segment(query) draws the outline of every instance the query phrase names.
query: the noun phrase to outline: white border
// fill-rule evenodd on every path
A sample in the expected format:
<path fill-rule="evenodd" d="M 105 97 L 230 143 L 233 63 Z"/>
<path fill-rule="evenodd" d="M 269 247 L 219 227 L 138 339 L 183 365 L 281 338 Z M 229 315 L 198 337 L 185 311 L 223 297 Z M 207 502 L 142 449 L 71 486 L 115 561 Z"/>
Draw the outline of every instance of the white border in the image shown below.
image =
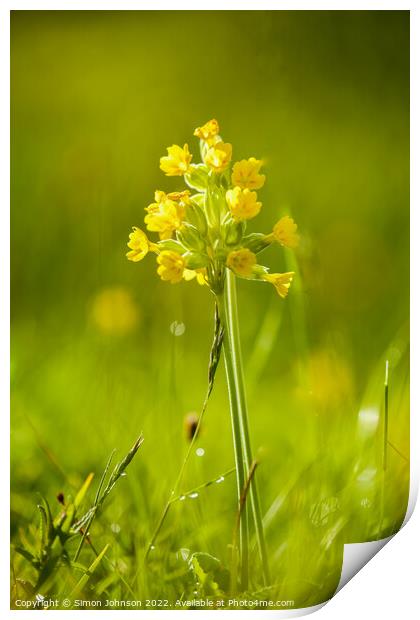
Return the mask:
<path fill-rule="evenodd" d="M 1 155 L 0 178 L 1 204 L 0 249 L 0 360 L 1 376 L 0 391 L 2 456 L 1 481 L 4 497 L 9 497 L 9 388 L 9 283 L 10 264 L 9 259 L 9 207 L 10 201 L 9 116 L 9 10 L 150 10 L 150 5 L 132 0 L 119 2 L 92 0 L 88 2 L 82 0 L 35 2 L 17 0 L 7 6 L 2 2 L 0 14 L 0 48 L 1 52 L 0 75 L 3 95 L 0 99 Z M 414 541 L 419 542 L 420 518 L 418 509 L 403 532 L 398 534 L 378 557 L 374 558 L 352 581 L 352 586 L 346 587 L 320 612 L 319 618 L 351 618 L 362 611 L 366 618 L 371 614 L 387 618 L 397 613 L 401 617 L 405 613 L 407 618 L 416 607 L 418 565 Z M 246 0 L 231 2 L 218 0 L 198 6 L 190 2 L 177 2 L 175 7 L 170 1 L 154 0 L 153 10 L 293 10 L 411 10 L 411 204 L 415 206 L 411 211 L 411 316 L 420 317 L 418 288 L 415 282 L 419 264 L 419 219 L 418 210 L 420 206 L 418 182 L 419 159 L 418 154 L 419 120 L 415 113 L 419 108 L 418 84 L 419 62 L 419 40 L 418 17 L 413 3 L 407 2 L 401 3 L 386 1 L 354 2 L 265 2 L 256 3 Z M 39 613 L 36 611 L 9 611 L 9 510 L 4 507 L 0 512 L 1 554 L 0 609 L 8 616 Z M 409 514 L 413 510 L 418 488 L 420 465 L 418 450 L 419 424 L 417 415 L 411 415 L 411 477 Z M 416 377 L 419 369 L 418 353 L 420 345 L 418 321 L 414 318 L 411 327 L 412 352 L 411 357 L 412 376 Z M 411 391 L 411 406 L 414 413 L 420 401 L 418 382 L 413 381 Z M 139 613 L 135 611 L 114 611 L 112 618 L 123 617 Z M 253 615 L 273 613 L 283 615 L 281 611 L 252 611 Z M 227 611 L 221 613 L 233 618 L 243 612 Z M 52 620 L 66 612 L 50 610 Z M 98 610 L 88 612 L 94 616 L 103 612 Z M 213 613 L 210 611 L 195 611 L 199 614 Z M 168 613 L 155 611 L 156 616 Z M 171 611 L 182 615 L 185 611 Z"/>

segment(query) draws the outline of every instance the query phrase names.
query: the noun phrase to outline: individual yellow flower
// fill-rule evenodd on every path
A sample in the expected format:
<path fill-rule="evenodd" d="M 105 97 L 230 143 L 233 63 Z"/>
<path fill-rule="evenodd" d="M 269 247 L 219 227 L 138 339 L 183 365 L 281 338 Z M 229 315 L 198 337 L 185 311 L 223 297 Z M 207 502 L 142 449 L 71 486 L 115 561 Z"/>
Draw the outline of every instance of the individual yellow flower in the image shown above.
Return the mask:
<path fill-rule="evenodd" d="M 193 156 L 189 152 L 188 146 L 186 143 L 183 148 L 177 145 L 173 145 L 167 148 L 168 155 L 160 158 L 160 167 L 167 176 L 182 176 L 187 173 Z"/>
<path fill-rule="evenodd" d="M 280 297 L 285 298 L 287 295 L 295 272 L 289 272 L 285 273 L 263 274 L 262 279 L 274 285 Z"/>
<path fill-rule="evenodd" d="M 126 257 L 133 262 L 139 262 L 146 256 L 150 249 L 150 243 L 145 233 L 140 229 L 136 227 L 133 227 L 133 231 L 129 235 L 129 241 L 127 245 L 130 249 L 130 251 L 126 253 Z"/>
<path fill-rule="evenodd" d="M 160 253 L 157 258 L 158 267 L 157 272 L 160 277 L 163 281 L 167 281 L 173 284 L 182 281 L 185 268 L 185 261 L 183 257 L 175 252 L 169 250 L 165 250 Z"/>
<path fill-rule="evenodd" d="M 262 203 L 257 201 L 257 194 L 247 189 L 242 190 L 239 186 L 234 187 L 236 188 L 226 191 L 226 200 L 234 220 L 237 221 L 249 220 L 256 216 L 261 211 Z"/>
<path fill-rule="evenodd" d="M 252 275 L 253 269 L 257 262 L 256 255 L 247 248 L 243 248 L 229 253 L 226 261 L 226 265 L 233 271 L 240 276 L 244 277 L 248 277 Z"/>
<path fill-rule="evenodd" d="M 232 146 L 231 144 L 220 141 L 210 148 L 207 153 L 205 157 L 205 163 L 217 172 L 221 172 L 226 169 L 229 164 L 231 160 L 232 154 Z"/>
<path fill-rule="evenodd" d="M 293 219 L 290 216 L 286 215 L 279 220 L 275 225 L 273 229 L 272 238 L 282 245 L 286 247 L 293 248 L 297 247 L 299 243 L 299 236 L 297 233 L 297 226 Z"/>
<path fill-rule="evenodd" d="M 206 123 L 201 127 L 196 128 L 194 132 L 194 136 L 198 137 L 204 141 L 210 146 L 214 144 L 216 140 L 216 137 L 219 133 L 219 126 L 217 120 L 213 119 Z"/>
<path fill-rule="evenodd" d="M 241 187 L 243 189 L 249 189 L 254 190 L 259 189 L 264 185 L 265 179 L 265 175 L 259 173 L 261 167 L 263 162 L 252 157 L 247 160 L 242 160 L 234 164 L 232 172 L 232 185 Z"/>
<path fill-rule="evenodd" d="M 149 205 L 146 209 L 148 213 L 145 218 L 145 222 L 148 230 L 159 233 L 160 239 L 167 239 L 171 238 L 173 231 L 181 227 L 185 212 L 184 203 L 175 201 L 170 199 L 170 194 L 167 195 L 160 190 L 156 190 L 155 195 L 155 202 Z M 176 195 L 179 199 L 179 194 Z"/>

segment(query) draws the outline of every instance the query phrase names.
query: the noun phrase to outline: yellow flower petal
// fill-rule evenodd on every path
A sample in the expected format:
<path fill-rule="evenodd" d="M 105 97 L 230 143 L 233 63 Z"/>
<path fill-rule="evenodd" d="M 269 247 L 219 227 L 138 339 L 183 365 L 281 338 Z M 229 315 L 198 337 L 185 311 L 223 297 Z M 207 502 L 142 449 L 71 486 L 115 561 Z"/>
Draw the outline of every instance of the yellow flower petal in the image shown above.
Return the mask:
<path fill-rule="evenodd" d="M 135 262 L 139 262 L 146 256 L 150 249 L 149 245 L 150 245 L 146 235 L 142 230 L 136 227 L 133 227 L 133 231 L 129 235 L 129 241 L 127 244 L 131 251 L 127 252 L 126 256 L 130 261 Z"/>
<path fill-rule="evenodd" d="M 173 145 L 167 148 L 168 155 L 160 158 L 160 167 L 167 176 L 181 176 L 187 173 L 193 156 L 189 152 L 188 146 L 186 143 L 183 148 L 177 145 Z"/>
<path fill-rule="evenodd" d="M 205 163 L 210 167 L 217 172 L 221 172 L 226 169 L 229 164 L 231 160 L 232 154 L 232 146 L 231 144 L 220 141 L 210 148 L 207 153 L 205 157 Z"/>
<path fill-rule="evenodd" d="M 297 233 L 297 226 L 293 219 L 289 216 L 284 216 L 274 226 L 272 235 L 275 240 L 282 245 L 286 247 L 292 248 L 296 248 L 299 243 L 299 236 Z"/>
<path fill-rule="evenodd" d="M 226 260 L 226 264 L 233 272 L 242 277 L 248 277 L 252 275 L 253 269 L 257 262 L 256 255 L 247 248 L 242 248 L 235 251 L 230 252 Z"/>
<path fill-rule="evenodd" d="M 185 214 L 184 202 L 176 202 L 170 198 L 171 194 L 166 195 L 163 191 L 156 190 L 155 195 L 156 202 L 151 204 L 146 208 L 147 214 L 144 220 L 147 226 L 147 229 L 153 232 L 158 232 L 161 240 L 171 238 L 173 232 L 181 227 Z M 179 193 L 175 196 L 179 197 Z"/>
<path fill-rule="evenodd" d="M 234 164 L 232 172 L 232 183 L 234 186 L 238 186 L 243 189 L 249 189 L 254 190 L 259 189 L 264 185 L 265 179 L 265 175 L 259 174 L 259 172 L 263 162 L 252 157 L 247 160 L 242 160 Z"/>
<path fill-rule="evenodd" d="M 264 274 L 262 277 L 262 279 L 274 285 L 280 297 L 285 298 L 287 295 L 295 272 L 288 272 L 286 273 Z"/>
<path fill-rule="evenodd" d="M 196 128 L 194 132 L 194 136 L 198 137 L 204 141 L 210 146 L 214 144 L 216 136 L 219 134 L 219 127 L 218 123 L 216 119 L 212 119 L 206 123 L 201 127 Z"/>
<path fill-rule="evenodd" d="M 160 252 L 157 258 L 158 267 L 157 272 L 160 277 L 163 281 L 167 281 L 171 283 L 177 283 L 182 281 L 185 268 L 185 261 L 183 257 L 175 252 L 167 250 Z"/>
<path fill-rule="evenodd" d="M 234 221 L 240 221 L 252 219 L 261 211 L 262 203 L 257 201 L 257 194 L 247 189 L 242 190 L 238 185 L 236 187 L 226 192 L 226 200 Z"/>

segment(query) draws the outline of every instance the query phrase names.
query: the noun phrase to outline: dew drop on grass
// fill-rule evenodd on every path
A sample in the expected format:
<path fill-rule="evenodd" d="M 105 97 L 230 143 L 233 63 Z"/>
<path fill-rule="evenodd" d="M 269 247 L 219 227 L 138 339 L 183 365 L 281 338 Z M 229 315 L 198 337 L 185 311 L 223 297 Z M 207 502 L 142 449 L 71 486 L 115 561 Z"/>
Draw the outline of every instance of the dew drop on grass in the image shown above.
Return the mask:
<path fill-rule="evenodd" d="M 121 472 L 121 477 L 124 477 L 128 475 L 126 474 L 128 473 L 124 472 L 122 474 Z"/>
<path fill-rule="evenodd" d="M 184 501 L 186 499 L 185 495 L 183 495 L 179 497 L 179 501 Z"/>
<path fill-rule="evenodd" d="M 187 496 L 191 499 L 194 499 L 198 497 L 200 495 L 196 492 L 194 492 L 190 494 Z"/>
<path fill-rule="evenodd" d="M 175 336 L 182 336 L 185 332 L 185 328 L 186 330 L 185 324 L 182 322 L 175 321 L 171 323 L 170 328 L 171 333 Z"/>
<path fill-rule="evenodd" d="M 151 545 L 150 548 L 151 551 L 155 550 L 156 546 L 155 548 L 155 545 Z"/>
<path fill-rule="evenodd" d="M 221 483 L 225 480 L 224 476 L 220 476 L 216 481 L 217 484 Z"/>
<path fill-rule="evenodd" d="M 196 453 L 197 456 L 200 457 L 204 456 L 205 452 L 206 451 L 202 448 L 197 448 Z"/>

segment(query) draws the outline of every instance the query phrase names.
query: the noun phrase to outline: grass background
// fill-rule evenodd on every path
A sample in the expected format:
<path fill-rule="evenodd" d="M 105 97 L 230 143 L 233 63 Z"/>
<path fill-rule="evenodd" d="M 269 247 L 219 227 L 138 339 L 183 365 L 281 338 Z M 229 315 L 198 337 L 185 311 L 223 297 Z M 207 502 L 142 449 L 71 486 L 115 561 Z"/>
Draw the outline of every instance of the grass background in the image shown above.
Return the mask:
<path fill-rule="evenodd" d="M 408 491 L 409 113 L 409 12 L 264 12 L 11 12 L 12 169 L 12 541 L 35 520 L 38 491 L 53 501 L 58 491 L 71 494 L 90 470 L 98 477 L 112 448 L 124 454 L 142 430 L 146 442 L 91 533 L 99 548 L 110 542 L 109 556 L 129 579 L 137 596 L 177 597 L 188 590 L 176 554 L 180 548 L 211 553 L 227 564 L 235 511 L 233 476 L 172 510 L 147 575 L 136 571 L 186 448 L 184 417 L 199 409 L 205 390 L 213 311 L 211 293 L 191 282 L 171 287 L 157 278 L 153 259 L 134 265 L 124 259 L 130 226 L 140 226 L 155 189 L 178 190 L 183 184 L 160 173 L 158 163 L 167 145 L 188 141 L 198 161 L 198 146 L 191 131 L 210 118 L 218 118 L 224 139 L 233 144 L 234 160 L 252 156 L 265 159 L 266 186 L 258 193 L 264 208 L 250 229 L 267 231 L 286 210 L 297 220 L 303 241 L 295 256 L 302 278 L 284 303 L 269 286 L 239 282 L 240 317 L 254 447 L 262 456 L 259 475 L 276 593 L 302 607 L 325 599 L 334 591 L 340 575 L 343 542 L 370 540 L 396 530 L 404 517 Z M 233 455 L 225 380 L 221 367 L 198 445 L 206 453 L 192 457 L 185 482 L 188 489 L 233 467 Z M 388 459 L 384 500 L 382 494 L 383 383 L 385 359 L 390 359 L 390 411 Z M 96 596 L 107 578 L 104 595 L 132 596 L 104 565 L 84 596 Z M 267 251 L 267 263 L 277 271 L 288 268 L 295 258 L 273 247 Z M 31 580 L 31 571 L 22 557 L 12 556 L 14 579 Z M 184 334 L 176 337 L 169 328 L 175 320 L 186 325 Z M 260 586 L 256 569 L 254 590 Z"/>

